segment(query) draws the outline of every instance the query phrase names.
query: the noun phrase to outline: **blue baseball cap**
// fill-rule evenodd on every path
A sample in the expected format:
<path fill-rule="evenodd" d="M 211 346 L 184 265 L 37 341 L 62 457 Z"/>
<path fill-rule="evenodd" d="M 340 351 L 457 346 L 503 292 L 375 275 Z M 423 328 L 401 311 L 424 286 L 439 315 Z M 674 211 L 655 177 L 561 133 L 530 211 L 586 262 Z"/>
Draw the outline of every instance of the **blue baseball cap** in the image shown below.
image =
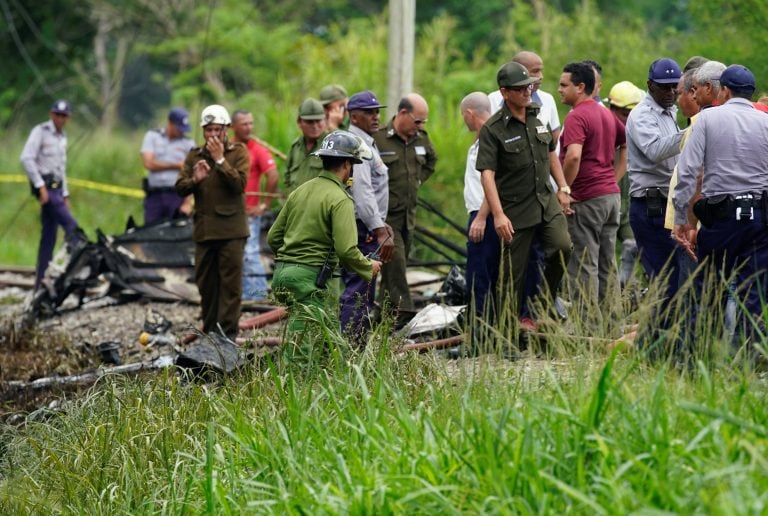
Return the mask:
<path fill-rule="evenodd" d="M 190 119 L 188 111 L 180 107 L 176 107 L 171 109 L 168 119 L 183 133 L 189 132 L 191 130 Z"/>
<path fill-rule="evenodd" d="M 387 106 L 380 104 L 374 93 L 368 90 L 356 93 L 350 97 L 347 107 L 347 111 L 357 110 L 383 108 Z"/>
<path fill-rule="evenodd" d="M 55 101 L 52 105 L 50 109 L 51 112 L 66 115 L 68 116 L 71 112 L 71 106 L 67 101 L 59 99 Z"/>
<path fill-rule="evenodd" d="M 722 73 L 719 80 L 722 85 L 727 87 L 734 91 L 739 92 L 751 93 L 755 91 L 756 87 L 755 77 L 750 70 L 742 65 L 734 64 L 727 67 Z"/>
<path fill-rule="evenodd" d="M 654 61 L 649 68 L 649 72 L 648 79 L 659 84 L 674 84 L 679 82 L 682 75 L 681 70 L 677 62 L 670 58 L 661 58 Z"/>

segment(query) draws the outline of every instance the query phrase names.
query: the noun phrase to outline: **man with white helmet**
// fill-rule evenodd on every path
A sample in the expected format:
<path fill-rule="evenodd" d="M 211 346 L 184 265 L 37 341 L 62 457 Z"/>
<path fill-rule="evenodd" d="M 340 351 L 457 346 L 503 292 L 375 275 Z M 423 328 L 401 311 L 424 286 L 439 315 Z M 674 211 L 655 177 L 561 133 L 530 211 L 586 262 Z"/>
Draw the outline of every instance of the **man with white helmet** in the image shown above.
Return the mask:
<path fill-rule="evenodd" d="M 237 336 L 242 290 L 244 244 L 249 234 L 245 209 L 245 198 L 244 193 L 250 166 L 250 159 L 246 147 L 240 143 L 230 143 L 227 138 L 227 127 L 232 123 L 226 109 L 219 105 L 211 105 L 202 110 L 201 121 L 205 142 L 202 146 L 194 148 L 188 153 L 176 184 L 177 193 L 183 196 L 193 194 L 195 199 L 193 239 L 196 243 L 195 256 L 195 279 L 200 293 L 204 333 L 218 331 L 219 325 L 226 336 L 233 340 Z"/>
<path fill-rule="evenodd" d="M 347 184 L 352 175 L 353 165 L 372 159 L 373 153 L 361 138 L 346 131 L 335 131 L 325 137 L 320 148 L 314 154 L 322 160 L 324 170 L 318 176 L 301 185 L 291 193 L 268 234 L 268 243 L 277 255 L 272 285 L 276 298 L 290 307 L 292 315 L 288 331 L 305 332 L 308 322 L 318 321 L 324 314 L 338 314 L 339 306 L 334 297 L 328 295 L 327 283 L 338 264 L 357 274 L 366 281 L 371 281 L 381 268 L 381 262 L 364 256 L 359 249 L 353 200 L 347 191 Z M 311 347 L 311 338 L 303 338 L 304 345 Z M 294 311 L 303 305 L 306 311 Z M 335 319 L 332 324 L 339 325 Z"/>

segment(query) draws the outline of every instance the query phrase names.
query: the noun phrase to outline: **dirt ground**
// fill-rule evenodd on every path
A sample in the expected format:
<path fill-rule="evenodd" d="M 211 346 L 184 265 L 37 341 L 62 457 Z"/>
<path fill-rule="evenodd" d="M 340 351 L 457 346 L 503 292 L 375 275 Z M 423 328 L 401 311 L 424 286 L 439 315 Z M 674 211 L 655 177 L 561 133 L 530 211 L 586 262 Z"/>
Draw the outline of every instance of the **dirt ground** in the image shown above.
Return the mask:
<path fill-rule="evenodd" d="M 175 354 L 171 344 L 144 346 L 139 341 L 148 314 L 153 311 L 169 321 L 172 326 L 166 334 L 179 339 L 194 332 L 194 328 L 200 326 L 198 305 L 183 303 L 140 302 L 121 303 L 111 298 L 103 298 L 78 308 L 71 303 L 56 316 L 40 321 L 31 328 L 22 328 L 22 321 L 32 290 L 16 287 L 0 288 L 0 421 L 14 421 L 39 408 L 59 404 L 64 400 L 76 396 L 90 385 L 87 381 L 65 386 L 58 385 L 41 388 L 20 385 L 49 377 L 60 377 L 91 372 L 116 365 L 110 361 L 116 354 L 121 364 L 148 362 L 160 356 Z M 278 325 L 267 329 L 245 332 L 245 336 L 275 334 Z M 104 343 L 111 343 L 116 352 L 105 358 L 99 348 Z M 252 317 L 260 312 L 244 310 L 243 317 Z"/>

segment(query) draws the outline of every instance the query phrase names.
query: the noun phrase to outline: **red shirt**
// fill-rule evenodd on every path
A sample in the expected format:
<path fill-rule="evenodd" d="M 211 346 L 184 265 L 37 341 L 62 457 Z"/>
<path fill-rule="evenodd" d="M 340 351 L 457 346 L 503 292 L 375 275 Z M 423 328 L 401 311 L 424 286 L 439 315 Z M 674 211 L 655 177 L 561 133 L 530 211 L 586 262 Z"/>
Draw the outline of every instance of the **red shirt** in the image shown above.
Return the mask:
<path fill-rule="evenodd" d="M 262 174 L 276 166 L 273 156 L 268 149 L 258 143 L 253 139 L 249 139 L 246 145 L 249 152 L 251 164 L 250 168 L 250 172 L 245 190 L 246 194 L 250 192 L 260 192 L 261 178 Z M 246 195 L 246 207 L 253 207 L 258 206 L 260 202 L 260 196 Z"/>
<path fill-rule="evenodd" d="M 582 144 L 582 150 L 579 170 L 571 187 L 572 197 L 578 201 L 582 201 L 613 193 L 619 193 L 620 189 L 615 179 L 614 162 L 616 148 L 626 143 L 624 126 L 609 110 L 595 102 L 584 101 L 577 104 L 565 118 L 560 139 L 560 163 L 564 162 L 568 144 Z"/>

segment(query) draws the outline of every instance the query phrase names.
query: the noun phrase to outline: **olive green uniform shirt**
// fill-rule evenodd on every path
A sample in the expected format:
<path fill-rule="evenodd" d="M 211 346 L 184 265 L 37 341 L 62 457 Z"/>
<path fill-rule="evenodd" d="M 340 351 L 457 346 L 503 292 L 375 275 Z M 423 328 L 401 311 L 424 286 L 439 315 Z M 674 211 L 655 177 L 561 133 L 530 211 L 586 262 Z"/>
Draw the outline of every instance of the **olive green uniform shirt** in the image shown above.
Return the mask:
<path fill-rule="evenodd" d="M 372 263 L 357 249 L 357 231 L 353 202 L 337 175 L 323 170 L 317 178 L 309 180 L 291 193 L 268 234 L 268 243 L 276 253 L 276 259 L 280 262 L 300 264 L 313 267 L 322 267 L 331 246 L 335 251 L 330 263 L 335 266 L 339 262 L 347 269 L 353 271 L 369 282 L 372 277 Z"/>
<path fill-rule="evenodd" d="M 303 135 L 301 135 L 293 142 L 289 151 L 286 163 L 286 170 L 284 177 L 286 192 L 290 193 L 302 184 L 318 176 L 323 170 L 322 161 L 316 156 L 310 154 L 318 149 L 320 144 L 327 133 L 323 132 L 310 150 L 307 150 Z"/>
<path fill-rule="evenodd" d="M 373 135 L 381 157 L 388 169 L 389 177 L 389 200 L 387 222 L 394 228 L 405 228 L 412 231 L 415 226 L 415 216 L 419 186 L 434 173 L 437 160 L 437 155 L 427 133 L 421 130 L 412 138 L 407 143 L 396 133 L 391 119 L 388 125 L 378 131 Z"/>
<path fill-rule="evenodd" d="M 527 107 L 526 112 L 526 124 L 513 117 L 505 103 L 500 110 L 492 116 L 480 130 L 479 145 L 476 167 L 478 171 L 491 170 L 495 171 L 495 181 L 501 204 L 505 214 L 516 229 L 531 227 L 550 220 L 563 211 L 550 185 L 550 174 L 549 153 L 556 148 L 549 125 L 544 125 L 537 117 L 538 107 Z"/>

